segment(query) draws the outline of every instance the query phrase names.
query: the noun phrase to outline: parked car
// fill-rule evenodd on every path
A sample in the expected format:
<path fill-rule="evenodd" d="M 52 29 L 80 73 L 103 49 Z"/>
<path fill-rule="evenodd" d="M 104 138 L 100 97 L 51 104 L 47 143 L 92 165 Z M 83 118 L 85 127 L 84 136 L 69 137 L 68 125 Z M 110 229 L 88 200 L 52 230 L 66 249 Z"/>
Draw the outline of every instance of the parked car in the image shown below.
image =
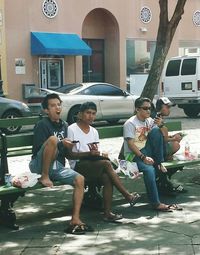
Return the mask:
<path fill-rule="evenodd" d="M 71 84 L 66 84 L 59 88 L 55 89 L 55 91 L 67 94 L 68 93 L 69 93 L 73 90 L 77 88 L 79 88 L 83 86 L 83 84 L 79 83 L 75 83 Z"/>
<path fill-rule="evenodd" d="M 182 108 L 185 114 L 189 117 L 194 118 L 198 116 L 200 112 L 200 55 L 192 56 L 186 56 L 179 57 L 181 56 L 170 58 L 165 65 L 163 72 L 162 79 L 162 83 L 163 91 L 165 96 L 170 98 L 170 100 L 177 104 L 179 108 Z"/>
<path fill-rule="evenodd" d="M 2 97 L 0 97 L 0 118 L 11 118 L 22 117 L 31 116 L 32 114 L 28 106 L 24 103 L 19 101 L 6 98 Z M 21 128 L 21 126 L 11 126 L 7 128 L 2 128 L 2 131 L 6 133 L 7 134 L 14 134 L 18 133 Z"/>
<path fill-rule="evenodd" d="M 70 124 L 76 121 L 76 117 L 79 110 L 80 105 L 84 102 L 89 101 L 93 101 L 97 106 L 97 115 L 96 120 L 105 120 L 111 123 L 117 123 L 121 119 L 126 119 L 133 115 L 134 111 L 134 104 L 135 100 L 138 96 L 133 95 L 123 90 L 118 87 L 111 84 L 105 83 L 81 83 L 81 86 L 74 89 L 70 92 L 66 94 L 46 89 L 42 89 L 43 93 L 58 93 L 63 102 L 63 108 L 61 118 L 65 120 Z M 41 104 L 36 102 L 34 103 L 29 97 L 29 107 L 33 110 L 34 114 L 37 112 L 37 115 L 41 110 Z M 36 112 L 36 107 L 38 108 Z"/>

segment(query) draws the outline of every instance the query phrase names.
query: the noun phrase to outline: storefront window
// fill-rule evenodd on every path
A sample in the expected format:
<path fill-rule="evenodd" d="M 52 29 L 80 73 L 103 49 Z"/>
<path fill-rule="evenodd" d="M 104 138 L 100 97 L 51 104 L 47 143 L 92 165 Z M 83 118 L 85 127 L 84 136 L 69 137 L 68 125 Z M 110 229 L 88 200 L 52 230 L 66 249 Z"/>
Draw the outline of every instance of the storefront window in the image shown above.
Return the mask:
<path fill-rule="evenodd" d="M 145 84 L 151 67 L 155 50 L 156 45 L 156 41 L 137 40 L 129 39 L 126 42 L 126 47 L 127 79 L 126 78 L 127 86 L 127 90 L 132 93 L 139 95 L 140 95 Z"/>
<path fill-rule="evenodd" d="M 138 40 L 128 39 L 126 43 L 126 47 L 127 65 L 127 76 L 129 76 L 132 74 L 140 74 L 149 73 L 150 68 L 153 60 L 153 56 L 155 51 L 156 42 L 154 41 Z"/>
<path fill-rule="evenodd" d="M 41 87 L 44 88 L 55 89 L 61 87 L 63 84 L 63 59 L 40 59 L 40 71 Z"/>

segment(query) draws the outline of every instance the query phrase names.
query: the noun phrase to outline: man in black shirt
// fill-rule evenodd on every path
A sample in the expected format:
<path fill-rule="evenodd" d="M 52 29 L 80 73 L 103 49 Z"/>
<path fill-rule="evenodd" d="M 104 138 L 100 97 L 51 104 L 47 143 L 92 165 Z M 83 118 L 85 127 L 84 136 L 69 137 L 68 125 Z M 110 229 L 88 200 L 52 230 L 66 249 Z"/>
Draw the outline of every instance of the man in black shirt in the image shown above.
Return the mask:
<path fill-rule="evenodd" d="M 33 154 L 32 159 L 29 165 L 31 172 L 41 174 L 40 182 L 45 186 L 50 187 L 54 186 L 52 181 L 59 181 L 64 184 L 68 184 L 74 186 L 72 219 L 71 219 L 69 227 L 64 232 L 75 234 L 83 234 L 89 230 L 87 225 L 83 223 L 80 219 L 80 210 L 84 192 L 84 177 L 73 170 L 65 167 L 65 159 L 67 152 L 67 150 L 73 147 L 73 143 L 67 139 L 67 123 L 66 123 L 60 119 L 61 110 L 62 110 L 61 104 L 62 102 L 60 98 L 57 94 L 48 94 L 44 99 L 42 103 L 43 108 L 48 117 L 41 120 L 35 125 L 34 130 Z"/>

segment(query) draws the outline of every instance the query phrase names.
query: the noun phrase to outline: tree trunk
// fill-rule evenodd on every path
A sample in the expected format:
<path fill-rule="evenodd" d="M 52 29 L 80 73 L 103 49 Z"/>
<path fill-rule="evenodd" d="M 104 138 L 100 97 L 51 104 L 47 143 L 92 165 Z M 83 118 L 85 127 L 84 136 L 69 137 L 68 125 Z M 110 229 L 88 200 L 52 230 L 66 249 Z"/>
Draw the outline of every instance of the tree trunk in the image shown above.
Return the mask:
<path fill-rule="evenodd" d="M 170 21 L 168 19 L 168 0 L 159 0 L 160 10 L 160 18 L 158 32 L 157 36 L 157 40 L 155 52 L 152 65 L 144 88 L 141 95 L 143 97 L 147 97 L 151 99 L 152 100 L 157 91 L 160 79 L 165 61 L 167 54 L 171 45 L 171 43 L 178 25 L 184 12 L 184 7 L 187 0 L 178 0 L 176 5 L 175 10 Z"/>

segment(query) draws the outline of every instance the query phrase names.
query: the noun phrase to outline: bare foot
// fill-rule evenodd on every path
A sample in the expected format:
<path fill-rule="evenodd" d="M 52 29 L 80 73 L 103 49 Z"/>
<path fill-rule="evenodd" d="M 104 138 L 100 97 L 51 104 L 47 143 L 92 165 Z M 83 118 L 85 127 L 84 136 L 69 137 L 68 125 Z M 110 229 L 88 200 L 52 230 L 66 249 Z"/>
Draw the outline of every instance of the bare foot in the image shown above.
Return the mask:
<path fill-rule="evenodd" d="M 104 217 L 103 220 L 109 222 L 116 222 L 121 219 L 123 218 L 122 214 L 115 214 L 111 212 L 107 213 L 104 213 Z"/>
<path fill-rule="evenodd" d="M 162 212 L 172 212 L 173 210 L 169 207 L 171 206 L 166 204 L 160 203 L 159 205 L 154 208 L 156 210 Z"/>
<path fill-rule="evenodd" d="M 83 225 L 84 223 L 80 220 L 71 220 L 70 223 L 70 225 Z"/>
<path fill-rule="evenodd" d="M 41 177 L 39 180 L 39 181 L 43 186 L 48 187 L 53 187 L 53 183 L 49 178 L 45 178 Z"/>
<path fill-rule="evenodd" d="M 128 201 L 129 201 L 131 207 L 135 205 L 140 197 L 142 197 L 136 192 L 135 192 L 132 194 L 131 195 Z"/>

